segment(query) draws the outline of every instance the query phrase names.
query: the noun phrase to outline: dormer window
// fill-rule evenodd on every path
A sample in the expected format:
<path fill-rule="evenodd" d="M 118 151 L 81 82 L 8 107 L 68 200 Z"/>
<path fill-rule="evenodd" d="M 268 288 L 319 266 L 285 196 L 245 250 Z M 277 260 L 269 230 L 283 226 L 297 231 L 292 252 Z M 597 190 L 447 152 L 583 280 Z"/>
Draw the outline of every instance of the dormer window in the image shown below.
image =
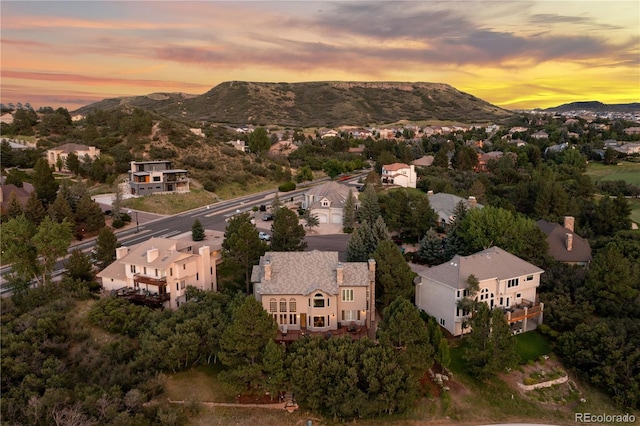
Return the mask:
<path fill-rule="evenodd" d="M 321 205 L 324 207 L 329 207 L 330 204 L 328 200 L 324 199 L 321 201 Z"/>
<path fill-rule="evenodd" d="M 314 295 L 313 303 L 313 307 L 316 308 L 324 308 L 325 306 L 325 301 L 323 295 L 319 293 L 318 293 Z"/>

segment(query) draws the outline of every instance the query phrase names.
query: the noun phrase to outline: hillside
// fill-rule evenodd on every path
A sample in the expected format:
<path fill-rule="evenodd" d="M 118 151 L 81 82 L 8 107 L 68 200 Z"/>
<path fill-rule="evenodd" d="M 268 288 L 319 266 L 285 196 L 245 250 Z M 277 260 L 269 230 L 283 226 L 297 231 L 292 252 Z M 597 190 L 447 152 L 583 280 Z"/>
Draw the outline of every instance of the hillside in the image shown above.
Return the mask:
<path fill-rule="evenodd" d="M 511 112 L 488 103 L 467 93 L 461 92 L 449 85 L 436 83 L 366 82 L 264 83 L 233 81 L 220 84 L 204 94 L 197 96 L 177 94 L 162 94 L 162 99 L 155 101 L 153 95 L 105 100 L 84 107 L 77 111 L 84 114 L 93 109 L 111 109 L 123 104 L 151 110 L 173 119 L 240 125 L 278 125 L 292 127 L 334 127 L 342 125 L 364 125 L 385 124 L 400 121 L 447 120 L 471 123 L 480 122 L 494 122 L 511 116 Z"/>
<path fill-rule="evenodd" d="M 577 102 L 569 103 L 554 107 L 545 109 L 542 111 L 555 112 L 581 111 L 602 112 L 631 112 L 640 111 L 640 103 L 614 104 L 607 104 L 597 101 L 586 101 L 584 102 Z"/>

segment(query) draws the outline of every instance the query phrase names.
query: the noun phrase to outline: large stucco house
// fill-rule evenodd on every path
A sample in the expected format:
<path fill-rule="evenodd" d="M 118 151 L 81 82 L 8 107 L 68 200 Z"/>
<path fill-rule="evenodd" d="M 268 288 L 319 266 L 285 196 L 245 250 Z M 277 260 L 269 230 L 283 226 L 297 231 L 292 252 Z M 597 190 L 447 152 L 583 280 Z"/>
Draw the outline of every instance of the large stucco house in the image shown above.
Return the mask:
<path fill-rule="evenodd" d="M 381 180 L 383 186 L 398 186 L 406 188 L 408 187 L 412 188 L 416 188 L 417 182 L 417 175 L 415 169 L 415 165 L 409 165 L 402 163 L 392 163 L 394 164 L 382 165 Z"/>
<path fill-rule="evenodd" d="M 143 196 L 158 193 L 184 193 L 190 191 L 189 184 L 188 171 L 183 169 L 174 169 L 170 160 L 159 160 L 157 161 L 146 161 L 140 162 L 132 161 L 129 173 L 129 186 L 131 194 Z"/>
<path fill-rule="evenodd" d="M 462 326 L 467 316 L 456 306 L 460 300 L 468 295 L 468 277 L 473 274 L 479 281 L 479 290 L 475 297 L 477 301 L 484 302 L 491 308 L 500 308 L 504 310 L 506 319 L 510 323 L 514 333 L 527 331 L 542 323 L 543 311 L 543 304 L 537 302 L 537 289 L 540 284 L 540 276 L 544 271 L 536 266 L 496 246 L 468 256 L 457 255 L 448 262 L 431 268 L 414 265 L 413 270 L 419 274 L 414 281 L 416 285 L 416 306 L 437 319 L 439 324 L 455 337 L 470 331 Z"/>
<path fill-rule="evenodd" d="M 71 143 L 68 143 L 52 148 L 46 151 L 46 155 L 49 166 L 58 168 L 59 170 L 68 171 L 66 163 L 67 157 L 72 153 L 76 155 L 81 161 L 86 157 L 90 158 L 91 160 L 95 160 L 100 154 L 100 149 L 93 146 L 89 146 L 81 144 Z"/>
<path fill-rule="evenodd" d="M 303 194 L 303 198 L 301 207 L 310 210 L 311 214 L 317 216 L 319 223 L 336 224 L 342 224 L 343 220 L 343 208 L 351 187 L 335 181 L 331 181 L 326 183 L 313 187 Z M 354 192 L 354 200 L 357 205 L 359 204 L 357 195 Z"/>
<path fill-rule="evenodd" d="M 375 261 L 361 262 L 339 262 L 338 252 L 334 252 L 314 251 L 305 252 L 267 252 L 252 270 L 253 295 L 273 317 L 282 332 L 298 330 L 313 332 L 325 332 L 351 325 L 365 327 L 369 330 L 375 330 Z"/>
<path fill-rule="evenodd" d="M 192 286 L 204 291 L 217 291 L 216 262 L 220 261 L 220 244 L 208 244 L 204 241 L 196 242 L 188 238 L 153 238 L 132 247 L 120 247 L 116 249 L 116 260 L 96 275 L 104 289 L 111 292 L 115 295 L 127 298 L 135 302 L 153 307 L 178 308 L 180 304 L 186 302 L 185 293 L 187 286 Z"/>

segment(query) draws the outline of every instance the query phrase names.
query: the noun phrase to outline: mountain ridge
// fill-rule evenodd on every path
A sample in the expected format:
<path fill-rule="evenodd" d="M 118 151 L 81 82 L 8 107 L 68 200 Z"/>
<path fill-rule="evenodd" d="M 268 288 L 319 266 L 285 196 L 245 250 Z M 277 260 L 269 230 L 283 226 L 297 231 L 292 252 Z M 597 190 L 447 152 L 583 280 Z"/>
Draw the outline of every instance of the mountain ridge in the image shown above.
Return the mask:
<path fill-rule="evenodd" d="M 555 112 L 581 111 L 604 112 L 631 112 L 640 111 L 640 103 L 638 102 L 633 103 L 611 104 L 606 104 L 599 101 L 580 101 L 563 104 L 555 107 L 541 109 L 542 111 Z"/>
<path fill-rule="evenodd" d="M 511 116 L 513 112 L 496 106 L 444 83 L 377 81 L 334 81 L 291 83 L 228 81 L 219 84 L 202 95 L 160 92 L 149 95 L 106 99 L 78 109 L 76 113 L 85 114 L 94 109 L 112 109 L 120 107 L 136 107 L 146 109 L 176 120 L 197 122 L 202 121 L 233 125 L 276 125 L 294 127 L 333 127 L 343 125 L 364 125 L 387 124 L 399 121 L 452 120 L 471 123 L 500 121 Z"/>

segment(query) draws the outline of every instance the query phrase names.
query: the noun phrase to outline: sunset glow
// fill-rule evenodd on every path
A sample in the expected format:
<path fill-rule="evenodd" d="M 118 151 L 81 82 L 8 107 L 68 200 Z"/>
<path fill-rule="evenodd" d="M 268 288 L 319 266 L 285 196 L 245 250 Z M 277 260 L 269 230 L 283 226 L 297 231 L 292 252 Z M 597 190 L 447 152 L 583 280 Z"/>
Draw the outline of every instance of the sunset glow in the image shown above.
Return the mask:
<path fill-rule="evenodd" d="M 156 92 L 184 92 L 200 95 L 223 81 L 295 82 L 337 80 L 378 81 L 413 81 L 446 83 L 501 107 L 513 109 L 557 106 L 566 102 L 598 100 L 607 103 L 640 102 L 640 1 L 471 1 L 443 2 L 421 1 L 388 2 L 368 1 L 338 2 L 290 1 L 224 2 L 124 1 L 40 1 L 2 1 L 1 9 L 1 103 L 29 103 L 33 106 L 63 106 L 70 110 L 109 97 L 143 95 Z"/>

